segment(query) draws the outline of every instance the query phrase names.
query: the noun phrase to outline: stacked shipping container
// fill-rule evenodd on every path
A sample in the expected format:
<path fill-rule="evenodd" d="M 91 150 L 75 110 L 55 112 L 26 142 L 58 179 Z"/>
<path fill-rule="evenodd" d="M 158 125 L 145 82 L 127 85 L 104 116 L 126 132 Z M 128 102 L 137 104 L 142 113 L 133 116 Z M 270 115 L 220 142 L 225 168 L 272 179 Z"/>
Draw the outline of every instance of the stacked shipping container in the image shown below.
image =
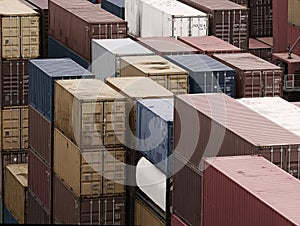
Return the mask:
<path fill-rule="evenodd" d="M 255 55 L 267 61 L 272 62 L 272 48 L 271 46 L 266 44 L 266 43 L 260 41 L 260 40 L 252 38 L 249 38 L 249 47 L 248 51 L 254 55 Z"/>

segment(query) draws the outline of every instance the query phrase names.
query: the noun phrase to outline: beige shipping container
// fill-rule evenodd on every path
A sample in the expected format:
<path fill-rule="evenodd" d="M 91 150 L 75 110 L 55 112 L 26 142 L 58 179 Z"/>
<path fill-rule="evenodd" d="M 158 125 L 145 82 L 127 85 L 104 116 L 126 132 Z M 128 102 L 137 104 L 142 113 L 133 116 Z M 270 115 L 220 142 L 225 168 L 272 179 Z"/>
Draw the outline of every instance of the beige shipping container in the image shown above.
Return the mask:
<path fill-rule="evenodd" d="M 62 131 L 67 137 L 77 145 L 80 149 L 85 148 L 95 148 L 104 146 L 110 146 L 121 145 L 124 143 L 125 121 L 125 110 L 126 98 L 105 84 L 101 80 L 95 79 L 80 79 L 76 80 L 60 80 L 55 82 L 55 117 L 54 119 L 55 127 Z"/>
<path fill-rule="evenodd" d="M 13 150 L 28 149 L 28 106 L 18 106 L 14 107 L 8 107 L 2 108 L 1 113 L 1 140 L 0 145 L 2 151 L 9 150 L 9 151 Z"/>
<path fill-rule="evenodd" d="M 55 127 L 54 134 L 54 172 L 59 177 L 75 192 L 77 196 L 91 197 L 103 195 L 108 195 L 125 194 L 125 189 L 124 185 L 125 181 L 125 147 L 112 147 L 108 148 L 104 147 L 95 149 L 87 149 L 81 150 L 70 140 L 57 129 Z"/>
<path fill-rule="evenodd" d="M 1 36 L 1 57 L 4 59 L 35 58 L 39 57 L 39 22 L 40 18 L 38 13 L 29 7 L 17 0 L 0 0 Z"/>
<path fill-rule="evenodd" d="M 4 202 L 7 209 L 11 212 L 14 217 L 20 224 L 26 224 L 27 202 L 27 188 L 28 180 L 27 182 L 28 170 L 28 164 L 11 164 L 6 166 L 5 171 L 4 192 L 5 190 L 4 197 Z"/>
<path fill-rule="evenodd" d="M 122 77 L 141 76 L 148 77 L 155 81 L 162 86 L 170 91 L 174 94 L 188 94 L 188 72 L 167 60 L 160 56 L 156 55 L 150 56 L 135 56 L 121 57 L 120 64 L 121 67 L 120 72 L 120 76 Z"/>

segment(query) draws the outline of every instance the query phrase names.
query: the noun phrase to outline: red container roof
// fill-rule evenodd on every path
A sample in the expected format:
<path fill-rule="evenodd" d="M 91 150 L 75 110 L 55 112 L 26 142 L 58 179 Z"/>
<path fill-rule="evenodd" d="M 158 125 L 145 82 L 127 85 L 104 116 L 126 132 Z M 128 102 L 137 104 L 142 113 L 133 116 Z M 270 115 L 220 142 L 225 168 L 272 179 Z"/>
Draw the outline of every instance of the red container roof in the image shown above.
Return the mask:
<path fill-rule="evenodd" d="M 250 51 L 252 49 L 271 49 L 272 47 L 262 42 L 257 39 L 251 38 L 249 38 L 249 47 Z"/>

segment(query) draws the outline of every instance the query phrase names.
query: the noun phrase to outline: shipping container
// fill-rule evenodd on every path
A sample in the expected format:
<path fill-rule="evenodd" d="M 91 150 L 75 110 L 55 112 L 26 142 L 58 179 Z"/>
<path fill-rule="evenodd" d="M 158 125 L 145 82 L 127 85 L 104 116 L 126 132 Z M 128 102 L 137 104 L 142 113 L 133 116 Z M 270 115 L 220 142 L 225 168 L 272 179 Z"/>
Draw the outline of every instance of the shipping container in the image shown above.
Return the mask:
<path fill-rule="evenodd" d="M 18 222 L 9 210 L 4 206 L 3 209 L 4 214 L 3 223 L 6 224 L 18 224 Z"/>
<path fill-rule="evenodd" d="M 194 37 L 178 37 L 178 41 L 179 40 L 195 48 L 200 52 L 198 53 L 210 55 L 218 53 L 238 53 L 242 51 L 241 49 L 215 36 L 211 35 L 212 36 Z"/>
<path fill-rule="evenodd" d="M 51 219 L 50 215 L 49 210 L 46 210 L 41 203 L 33 193 L 28 188 L 28 208 L 27 223 L 30 224 L 51 224 Z"/>
<path fill-rule="evenodd" d="M 172 214 L 171 219 L 171 226 L 186 226 L 188 225 L 184 223 L 183 220 L 182 220 L 177 216 L 175 215 L 177 214 Z"/>
<path fill-rule="evenodd" d="M 203 167 L 204 167 L 202 179 L 202 197 L 203 201 L 202 208 L 202 225 L 212 226 L 219 225 L 246 226 L 255 225 L 259 226 L 272 225 L 276 226 L 289 225 L 293 226 L 300 224 L 299 208 L 300 200 L 298 195 L 300 191 L 300 181 L 263 158 L 255 156 L 235 156 L 233 157 L 217 157 L 204 159 Z"/>
<path fill-rule="evenodd" d="M 39 57 L 39 14 L 29 7 L 17 0 L 2 0 L 0 4 L 1 30 L 2 35 L 1 40 L 1 55 L 2 59 L 18 59 L 22 58 L 26 59 L 31 58 L 35 58 Z"/>
<path fill-rule="evenodd" d="M 269 62 L 272 62 L 272 47 L 262 42 L 257 39 L 251 38 L 249 38 L 249 47 L 248 51 L 252 54 L 261 58 Z"/>
<path fill-rule="evenodd" d="M 102 0 L 101 3 L 101 8 L 102 8 L 107 11 L 122 19 L 125 19 L 125 0 Z"/>
<path fill-rule="evenodd" d="M 35 60 L 30 60 L 29 63 L 29 104 L 40 112 L 45 118 L 51 122 L 55 121 L 54 120 L 54 80 L 67 79 L 94 78 L 94 76 L 88 71 L 70 59 L 37 59 Z M 52 66 L 55 65 L 55 67 Z"/>
<path fill-rule="evenodd" d="M 289 0 L 288 3 L 288 20 L 289 24 L 293 25 L 294 26 L 298 26 L 299 28 L 300 24 L 300 20 L 298 14 L 299 16 L 300 10 L 300 5 L 299 1 L 293 0 Z"/>
<path fill-rule="evenodd" d="M 49 210 L 51 209 L 51 188 L 52 190 L 51 181 L 52 171 L 38 155 L 36 155 L 32 149 L 29 149 L 28 154 L 28 187 L 31 191 L 41 202 L 46 209 Z"/>
<path fill-rule="evenodd" d="M 62 131 L 65 135 L 68 138 L 78 146 L 80 150 L 87 148 L 101 148 L 104 146 L 124 145 L 125 127 L 125 110 L 126 98 L 122 95 L 98 79 L 82 79 L 80 80 L 64 80 L 56 81 L 55 86 L 55 127 Z"/>
<path fill-rule="evenodd" d="M 116 39 L 104 40 L 96 39 L 92 40 L 92 61 L 91 70 L 94 75 L 98 78 L 103 80 L 107 77 L 118 77 L 120 73 L 120 56 L 127 56 L 154 55 L 154 53 L 141 45 L 134 41 L 129 38 L 125 39 Z"/>
<path fill-rule="evenodd" d="M 248 49 L 249 24 L 248 19 L 249 13 L 249 9 L 245 7 L 229 1 L 219 0 L 179 0 L 182 2 L 206 13 L 209 14 L 209 35 L 213 35 L 238 47 L 244 50 Z"/>
<path fill-rule="evenodd" d="M 288 14 L 288 1 L 277 0 L 273 0 L 272 5 L 273 3 L 273 11 L 272 15 L 273 19 L 273 31 L 274 53 L 285 52 L 287 51 L 288 43 L 287 38 L 287 34 Z"/>
<path fill-rule="evenodd" d="M 102 147 L 91 149 L 80 149 L 57 129 L 54 129 L 54 171 L 73 191 L 77 196 L 86 197 L 94 197 L 102 195 L 109 196 L 113 196 L 125 193 L 125 186 L 124 188 L 125 180 L 125 147 L 112 147 L 108 148 Z"/>
<path fill-rule="evenodd" d="M 61 224 L 84 224 L 119 225 L 125 225 L 125 197 L 124 195 L 108 197 L 103 197 L 85 198 L 76 196 L 73 192 L 69 190 L 61 179 L 56 176 L 55 175 L 53 180 L 54 186 L 54 222 Z"/>
<path fill-rule="evenodd" d="M 173 164 L 172 160 L 173 146 L 173 114 L 174 106 L 173 99 L 169 98 L 163 98 L 161 99 L 152 99 L 138 100 L 136 103 L 136 138 L 136 149 L 140 152 L 157 167 L 165 173 L 165 174 L 170 175 L 172 174 Z"/>
<path fill-rule="evenodd" d="M 156 54 L 161 56 L 163 55 L 167 55 L 188 54 L 196 54 L 200 52 L 196 49 L 180 41 L 179 40 L 172 37 L 146 37 L 144 38 L 138 38 L 137 41 L 140 44 L 144 46 L 155 53 Z"/>
<path fill-rule="evenodd" d="M 4 205 L 2 196 L 0 194 L 0 223 L 3 224 L 3 205 Z"/>
<path fill-rule="evenodd" d="M 203 36 L 208 34 L 208 15 L 187 5 L 175 0 L 159 0 L 161 1 L 153 0 L 137 0 L 135 1 L 125 1 L 125 17 L 128 24 L 129 33 L 134 36 L 139 37 L 166 37 L 189 36 Z"/>
<path fill-rule="evenodd" d="M 300 102 L 293 102 L 291 103 L 298 107 L 300 107 Z"/>
<path fill-rule="evenodd" d="M 236 97 L 236 80 L 235 76 L 236 74 L 235 70 L 228 66 L 227 66 L 208 56 L 200 54 L 195 54 L 193 55 L 176 55 L 164 56 L 169 60 L 185 70 L 189 72 L 189 93 L 215 93 L 222 92 L 232 97 Z"/>
<path fill-rule="evenodd" d="M 61 43 L 75 52 L 90 63 L 91 61 L 91 39 L 97 39 L 127 38 L 127 22 L 110 13 L 96 5 L 93 4 L 87 1 L 79 0 L 74 0 L 70 2 L 63 0 L 49 0 L 49 15 L 50 19 L 49 24 L 49 35 L 50 35 Z"/>
<path fill-rule="evenodd" d="M 28 149 L 28 106 L 16 106 L 14 107 L 8 107 L 2 108 L 1 113 L 0 121 L 1 121 L 0 143 L 1 151 L 11 151 L 23 149 Z"/>
<path fill-rule="evenodd" d="M 25 105 L 29 104 L 28 103 L 28 60 L 16 60 L 6 61 L 4 60 L 0 62 L 0 70 L 1 75 L 0 77 L 1 89 L 0 96 L 1 94 L 0 102 L 1 106 Z"/>
<path fill-rule="evenodd" d="M 187 94 L 189 90 L 188 91 L 189 86 L 188 77 L 188 72 L 160 56 L 156 55 L 150 56 L 138 56 L 120 57 L 120 77 L 128 77 L 141 76 L 148 77 L 170 91 L 174 94 Z"/>
<path fill-rule="evenodd" d="M 288 47 L 292 47 L 297 41 L 300 35 L 300 29 L 299 25 L 297 26 L 290 24 L 288 24 L 287 27 L 287 45 Z M 291 52 L 299 56 L 300 54 L 300 50 L 299 43 L 297 43 L 297 44 Z M 300 6 L 299 4 L 298 8 Z"/>
<path fill-rule="evenodd" d="M 247 7 L 249 6 L 249 0 L 229 0 L 237 4 Z"/>
<path fill-rule="evenodd" d="M 28 174 L 28 164 L 14 164 L 6 166 L 5 171 L 4 190 L 5 188 L 4 202 L 7 209 L 12 215 L 18 223 L 23 224 L 27 224 L 27 196 L 28 178 L 27 180 Z M 4 220 L 6 218 L 4 212 Z"/>
<path fill-rule="evenodd" d="M 250 53 L 239 53 L 235 54 L 217 54 L 213 55 L 214 58 L 232 68 L 236 70 L 236 98 L 249 97 L 276 96 L 282 96 L 282 88 L 283 72 L 281 68 L 254 55 Z"/>
<path fill-rule="evenodd" d="M 272 47 L 273 47 L 273 36 L 271 37 L 261 37 L 255 38 L 258 40 Z"/>

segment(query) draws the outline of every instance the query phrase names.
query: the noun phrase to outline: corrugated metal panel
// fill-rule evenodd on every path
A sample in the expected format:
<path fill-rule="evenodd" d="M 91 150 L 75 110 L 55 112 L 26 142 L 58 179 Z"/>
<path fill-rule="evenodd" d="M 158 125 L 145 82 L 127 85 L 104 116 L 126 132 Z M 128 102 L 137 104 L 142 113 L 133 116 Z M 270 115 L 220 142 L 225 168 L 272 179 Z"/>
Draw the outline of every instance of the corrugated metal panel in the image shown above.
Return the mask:
<path fill-rule="evenodd" d="M 300 35 L 300 28 L 299 26 L 295 26 L 291 24 L 288 24 L 287 27 L 287 44 L 290 44 L 291 46 L 295 43 L 297 39 Z M 299 45 L 296 45 L 292 52 L 297 55 L 300 55 L 300 49 Z M 300 21 L 299 22 L 300 24 Z"/>
<path fill-rule="evenodd" d="M 186 226 L 188 225 L 184 223 L 179 217 L 174 214 L 172 214 L 171 219 L 171 226 Z"/>
<path fill-rule="evenodd" d="M 273 35 L 274 49 L 274 53 L 285 52 L 286 52 L 288 46 L 287 35 L 288 14 L 288 1 L 277 0 L 273 0 L 273 28 Z"/>
<path fill-rule="evenodd" d="M 195 48 L 184 43 L 172 37 L 145 37 L 143 38 L 139 38 L 138 37 L 137 42 L 154 52 L 155 54 L 160 55 L 168 55 L 187 54 L 195 54 L 200 52 Z"/>
<path fill-rule="evenodd" d="M 228 95 L 235 97 L 235 71 L 231 68 L 213 59 L 208 56 L 198 54 L 200 55 L 176 55 L 164 56 L 169 60 L 189 72 L 189 79 L 190 93 L 212 93 L 223 92 Z"/>
<path fill-rule="evenodd" d="M 235 3 L 243 6 L 248 7 L 248 2 L 250 1 L 246 0 L 229 0 Z"/>
<path fill-rule="evenodd" d="M 91 69 L 92 73 L 96 75 L 97 78 L 103 79 L 107 77 L 112 77 L 119 76 L 120 70 L 120 61 L 119 57 L 122 56 L 150 55 L 155 54 L 148 49 L 136 42 L 131 39 L 128 38 L 124 39 L 112 39 L 108 40 L 92 39 L 92 62 Z"/>
<path fill-rule="evenodd" d="M 101 8 L 102 8 L 111 13 L 117 16 L 122 19 L 125 19 L 125 0 L 102 0 L 101 3 Z"/>
<path fill-rule="evenodd" d="M 300 224 L 299 207 L 300 203 L 300 199 L 298 195 L 300 191 L 300 182 L 295 178 L 261 157 L 245 156 L 233 157 L 226 157 L 208 158 L 204 160 L 203 183 L 202 182 L 203 191 L 203 218 L 202 224 L 205 225 L 284 225 L 296 225 Z M 224 211 L 217 211 L 220 209 Z"/>
<path fill-rule="evenodd" d="M 254 55 L 255 55 L 267 61 L 271 62 L 272 60 L 272 47 L 265 43 L 253 38 L 249 38 L 249 47 L 248 51 Z"/>
<path fill-rule="evenodd" d="M 147 99 L 143 100 L 138 100 L 136 104 L 136 118 L 137 126 L 136 124 L 137 150 L 139 151 L 149 160 L 159 168 L 167 175 L 171 175 L 173 167 L 173 164 L 171 155 L 173 151 L 173 109 L 174 105 L 173 103 L 173 99 Z"/>
<path fill-rule="evenodd" d="M 70 59 L 38 59 L 34 60 L 29 60 L 29 76 L 30 74 L 29 83 L 29 104 L 36 109 L 51 122 L 54 120 L 54 81 L 60 79 L 70 79 L 91 78 L 95 77 L 91 73 Z M 55 67 L 52 66 L 55 65 Z"/>
<path fill-rule="evenodd" d="M 258 40 L 272 47 L 273 47 L 273 37 L 257 37 L 259 38 L 255 38 Z"/>

